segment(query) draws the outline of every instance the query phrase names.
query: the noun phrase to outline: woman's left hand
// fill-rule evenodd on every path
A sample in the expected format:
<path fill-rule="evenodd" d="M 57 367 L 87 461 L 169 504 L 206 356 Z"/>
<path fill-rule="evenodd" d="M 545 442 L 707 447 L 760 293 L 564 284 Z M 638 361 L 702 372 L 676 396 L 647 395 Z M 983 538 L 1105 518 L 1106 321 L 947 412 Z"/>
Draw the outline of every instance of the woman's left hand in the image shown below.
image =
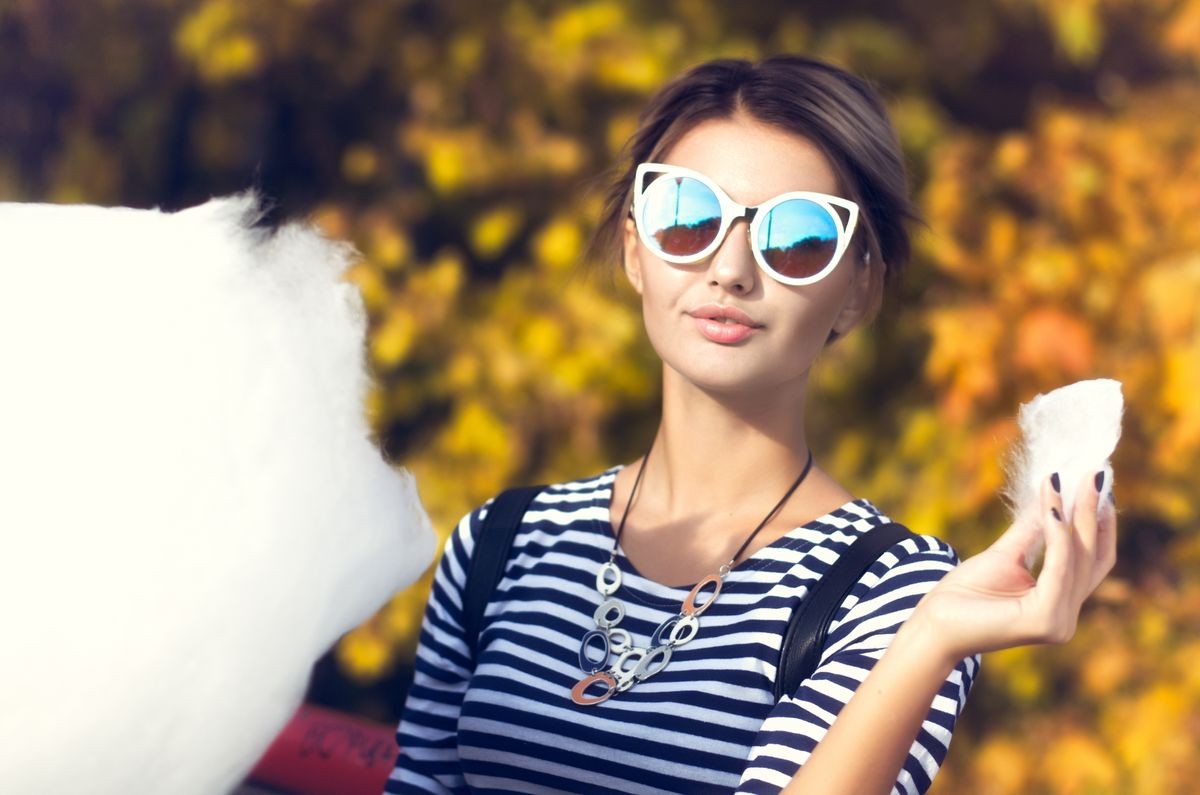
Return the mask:
<path fill-rule="evenodd" d="M 1048 479 L 1041 488 L 1039 513 L 1017 520 L 991 547 L 961 563 L 924 597 L 913 614 L 935 628 L 931 637 L 952 661 L 974 654 L 1033 643 L 1064 643 L 1073 636 L 1082 604 L 1113 567 L 1116 559 L 1116 511 L 1109 500 L 1098 506 L 1100 490 L 1091 474 L 1077 487 L 1073 517 L 1064 517 L 1061 495 Z M 1036 580 L 1025 565 L 1026 553 L 1034 546 L 1039 536 L 1045 536 L 1045 558 Z"/>

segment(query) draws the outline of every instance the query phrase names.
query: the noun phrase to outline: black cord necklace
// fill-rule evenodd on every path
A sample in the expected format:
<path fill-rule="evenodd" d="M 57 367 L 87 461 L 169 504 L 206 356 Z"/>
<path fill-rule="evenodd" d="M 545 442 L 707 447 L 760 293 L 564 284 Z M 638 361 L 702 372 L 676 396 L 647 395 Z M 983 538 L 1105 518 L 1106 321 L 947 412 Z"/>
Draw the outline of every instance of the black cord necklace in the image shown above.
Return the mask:
<path fill-rule="evenodd" d="M 653 446 L 653 441 L 640 465 L 617 530 L 609 561 L 601 566 L 596 578 L 596 588 L 604 599 L 593 615 L 597 628 L 588 631 L 582 638 L 579 655 L 580 666 L 586 675 L 572 689 L 572 700 L 579 705 L 596 705 L 661 671 L 669 662 L 673 648 L 692 640 L 699 632 L 699 617 L 717 598 L 725 578 L 759 531 L 771 521 L 808 475 L 813 465 L 813 456 L 810 449 L 805 467 L 783 496 L 754 529 L 730 560 L 696 584 L 682 604 L 680 612 L 661 623 L 652 635 L 649 647 L 635 647 L 629 632 L 617 626 L 625 616 L 626 608 L 614 595 L 621 583 L 621 575 L 616 563 L 616 550 Z M 700 593 L 711 583 L 713 587 L 712 595 L 700 605 L 695 602 Z M 597 683 L 606 689 L 599 696 L 588 696 L 585 691 Z M 588 653 L 591 646 L 600 652 L 598 657 Z M 614 652 L 618 657 L 610 667 L 609 660 Z"/>

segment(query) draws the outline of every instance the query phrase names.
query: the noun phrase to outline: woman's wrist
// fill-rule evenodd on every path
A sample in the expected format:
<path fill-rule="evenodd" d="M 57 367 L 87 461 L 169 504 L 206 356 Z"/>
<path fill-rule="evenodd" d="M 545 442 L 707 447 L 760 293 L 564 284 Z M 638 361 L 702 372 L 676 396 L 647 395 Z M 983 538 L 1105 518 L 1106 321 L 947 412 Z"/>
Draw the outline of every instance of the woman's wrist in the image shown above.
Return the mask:
<path fill-rule="evenodd" d="M 969 656 L 970 652 L 955 648 L 947 643 L 947 638 L 930 611 L 919 605 L 901 626 L 891 644 L 900 654 L 907 654 L 911 649 L 914 655 L 924 658 L 944 679 L 963 658 Z"/>

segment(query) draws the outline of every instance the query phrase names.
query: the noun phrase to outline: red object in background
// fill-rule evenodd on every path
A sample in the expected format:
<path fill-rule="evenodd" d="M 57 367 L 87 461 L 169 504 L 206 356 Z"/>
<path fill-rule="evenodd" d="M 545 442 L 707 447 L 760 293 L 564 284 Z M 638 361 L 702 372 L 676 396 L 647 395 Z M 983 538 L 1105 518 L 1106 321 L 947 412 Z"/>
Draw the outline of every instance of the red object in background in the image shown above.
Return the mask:
<path fill-rule="evenodd" d="M 250 773 L 247 782 L 294 795 L 380 795 L 395 763 L 398 751 L 395 738 L 395 728 L 331 710 L 304 704 L 296 713 Z"/>

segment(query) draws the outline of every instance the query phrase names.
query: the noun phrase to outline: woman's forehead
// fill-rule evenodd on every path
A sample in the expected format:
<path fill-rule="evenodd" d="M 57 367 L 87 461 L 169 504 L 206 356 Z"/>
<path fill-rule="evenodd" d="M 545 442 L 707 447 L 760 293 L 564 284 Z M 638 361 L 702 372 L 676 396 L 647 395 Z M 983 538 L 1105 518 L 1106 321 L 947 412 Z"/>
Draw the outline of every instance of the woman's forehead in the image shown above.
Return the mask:
<path fill-rule="evenodd" d="M 833 194 L 838 193 L 836 173 L 820 148 L 809 138 L 743 115 L 707 120 L 691 128 L 659 158 L 663 162 L 687 167 L 703 173 L 719 184 L 736 201 L 751 206 L 786 191 L 805 190 Z"/>

